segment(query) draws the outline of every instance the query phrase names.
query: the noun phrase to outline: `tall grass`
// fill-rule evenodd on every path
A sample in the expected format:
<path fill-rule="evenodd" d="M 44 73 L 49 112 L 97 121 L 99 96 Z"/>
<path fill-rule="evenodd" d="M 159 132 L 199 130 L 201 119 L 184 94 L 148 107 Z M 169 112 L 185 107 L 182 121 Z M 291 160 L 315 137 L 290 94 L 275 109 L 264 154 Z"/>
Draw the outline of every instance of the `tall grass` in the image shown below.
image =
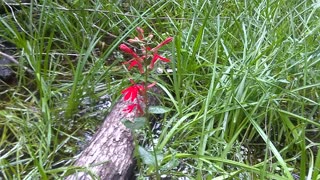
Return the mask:
<path fill-rule="evenodd" d="M 319 33 L 319 3 L 308 1 L 273 1 L 269 0 L 253 1 L 211 1 L 205 0 L 189 1 L 130 1 L 126 2 L 114 1 L 77 1 L 66 3 L 47 0 L 28 4 L 19 5 L 20 10 L 14 10 L 17 6 L 6 6 L 6 13 L 1 15 L 0 24 L 0 41 L 11 42 L 17 49 L 10 52 L 23 66 L 31 69 L 32 73 L 27 72 L 21 65 L 17 67 L 16 83 L 1 83 L 0 133 L 0 162 L 1 176 L 5 179 L 48 179 L 64 177 L 74 169 L 71 165 L 73 156 L 78 152 L 78 143 L 83 137 L 83 131 L 93 132 L 101 120 L 90 115 L 101 110 L 94 110 L 84 112 L 80 108 L 85 98 L 89 98 L 93 107 L 103 94 L 109 94 L 115 102 L 128 78 L 126 73 L 119 68 L 123 57 L 117 53 L 117 46 L 131 35 L 136 26 L 141 26 L 154 35 L 159 42 L 168 34 L 175 37 L 172 47 L 168 46 L 163 52 L 170 56 L 172 73 L 154 76 L 165 93 L 163 104 L 175 110 L 165 115 L 160 122 L 162 126 L 156 146 L 163 156 L 159 164 L 161 173 L 173 178 L 186 177 L 193 179 L 293 179 L 296 175 L 301 179 L 318 179 L 320 166 L 319 145 L 319 88 L 320 82 Z M 153 175 L 153 167 L 141 164 L 136 174 L 141 179 Z"/>

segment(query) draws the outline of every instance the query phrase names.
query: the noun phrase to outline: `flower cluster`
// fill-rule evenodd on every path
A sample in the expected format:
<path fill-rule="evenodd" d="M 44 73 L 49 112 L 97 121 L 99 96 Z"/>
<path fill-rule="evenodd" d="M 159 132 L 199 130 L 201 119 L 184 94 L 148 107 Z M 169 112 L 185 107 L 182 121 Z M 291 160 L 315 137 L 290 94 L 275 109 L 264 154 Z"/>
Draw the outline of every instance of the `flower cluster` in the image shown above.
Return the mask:
<path fill-rule="evenodd" d="M 140 115 L 144 114 L 143 107 L 142 109 L 140 101 L 144 101 L 143 98 L 140 97 L 142 94 L 142 96 L 146 94 L 147 90 L 149 89 L 156 84 L 155 82 L 151 84 L 147 85 L 147 87 L 141 84 L 136 84 L 132 79 L 131 82 L 134 85 L 132 85 L 128 87 L 121 92 L 124 96 L 124 100 L 127 101 L 129 100 L 133 103 L 129 105 L 128 105 L 126 109 L 123 110 L 126 111 L 129 113 L 133 111 L 136 107 Z M 137 95 L 141 95 L 139 96 Z"/>
<path fill-rule="evenodd" d="M 159 60 L 165 62 L 170 62 L 170 60 L 160 55 L 158 51 L 161 47 L 171 42 L 173 39 L 172 37 L 168 37 L 154 48 L 147 46 L 148 42 L 152 39 L 153 35 L 152 34 L 144 38 L 144 31 L 141 27 L 137 27 L 138 36 L 133 39 L 128 40 L 129 43 L 138 43 L 142 51 L 141 55 L 137 53 L 132 49 L 125 44 L 122 44 L 119 46 L 120 50 L 132 56 L 132 58 L 122 64 L 128 65 L 128 69 L 129 71 L 134 68 L 138 69 L 141 75 L 147 72 L 153 70 L 155 63 Z M 121 92 L 124 96 L 124 101 L 129 101 L 133 102 L 123 110 L 129 113 L 136 109 L 137 109 L 140 115 L 143 115 L 144 113 L 143 107 L 141 107 L 141 102 L 146 103 L 146 98 L 141 98 L 139 96 L 146 97 L 147 91 L 149 89 L 156 84 L 155 82 L 146 86 L 147 82 L 144 82 L 140 84 L 136 84 L 133 80 L 130 80 L 132 85 L 128 87 Z M 147 67 L 149 71 L 147 71 Z"/>

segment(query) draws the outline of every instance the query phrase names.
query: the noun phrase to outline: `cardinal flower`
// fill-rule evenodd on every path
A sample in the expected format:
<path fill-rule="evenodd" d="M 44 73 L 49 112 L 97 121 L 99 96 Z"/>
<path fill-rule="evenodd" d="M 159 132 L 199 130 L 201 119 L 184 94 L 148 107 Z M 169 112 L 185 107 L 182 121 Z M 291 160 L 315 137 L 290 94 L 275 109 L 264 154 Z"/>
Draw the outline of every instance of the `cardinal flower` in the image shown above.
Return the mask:
<path fill-rule="evenodd" d="M 142 44 L 151 40 L 153 36 L 154 35 L 150 34 L 146 37 L 144 37 L 144 31 L 141 27 L 137 27 L 136 30 L 138 32 L 138 36 L 133 38 L 134 39 L 128 39 L 128 42 L 131 43 L 142 43 Z"/>
<path fill-rule="evenodd" d="M 145 86 L 142 84 L 135 84 L 133 80 L 131 80 L 131 82 L 133 85 L 128 87 L 120 92 L 124 95 L 124 100 L 131 100 L 132 103 L 138 96 L 138 94 L 143 95 L 146 91 Z M 152 84 L 147 85 L 147 89 L 149 89 L 155 85 L 156 83 L 157 82 L 153 82 Z"/>
<path fill-rule="evenodd" d="M 159 55 L 158 53 L 154 53 L 153 56 L 153 57 L 150 64 L 149 68 L 152 69 L 154 68 L 154 65 L 158 59 L 159 59 L 164 62 L 170 62 L 170 60 L 164 57 Z"/>
<path fill-rule="evenodd" d="M 141 57 L 137 54 L 130 48 L 126 45 L 125 44 L 121 44 L 119 47 L 121 48 L 119 49 L 127 53 L 132 55 L 134 58 L 124 63 L 125 64 L 129 64 L 128 70 L 130 70 L 134 67 L 136 66 L 139 70 L 142 75 L 144 72 L 143 66 L 142 63 L 145 57 L 146 56 L 141 56 Z"/>
<path fill-rule="evenodd" d="M 159 44 L 154 48 L 150 51 L 155 52 L 159 51 L 157 50 L 159 49 L 163 46 L 169 43 L 173 40 L 173 37 L 169 37 L 167 38 Z"/>
<path fill-rule="evenodd" d="M 128 113 L 132 112 L 136 107 L 141 115 L 142 113 L 143 115 L 143 111 L 140 105 L 141 104 L 136 103 L 138 104 L 132 104 L 128 105 L 126 109 L 122 110 L 125 111 Z"/>
<path fill-rule="evenodd" d="M 139 93 L 143 91 L 145 90 L 143 89 L 145 89 L 143 85 L 137 84 L 133 84 L 135 85 L 130 86 L 123 90 L 122 91 L 121 93 L 124 95 L 124 100 L 131 100 L 132 103 L 136 98 L 137 98 Z"/>
<path fill-rule="evenodd" d="M 142 28 L 138 27 L 136 29 L 138 33 L 138 39 L 140 40 L 144 40 L 144 30 Z"/>
<path fill-rule="evenodd" d="M 121 50 L 127 53 L 132 55 L 133 57 L 138 58 L 139 56 L 130 48 L 125 44 L 122 44 L 119 46 L 120 50 Z"/>
<path fill-rule="evenodd" d="M 153 69 L 154 65 L 158 59 L 164 62 L 170 62 L 170 60 L 164 57 L 159 55 L 158 52 L 159 48 L 160 48 L 165 45 L 171 42 L 173 38 L 174 37 L 170 37 L 166 39 L 154 48 L 149 51 L 153 52 L 153 57 L 150 64 L 149 68 L 152 69 Z"/>
<path fill-rule="evenodd" d="M 144 100 L 143 99 L 139 99 L 139 96 L 137 95 L 141 95 L 141 96 L 146 93 L 146 90 L 150 88 L 156 84 L 156 82 L 149 84 L 146 88 L 144 85 L 140 84 L 135 84 L 133 80 L 130 80 L 133 85 L 128 87 L 121 92 L 124 96 L 124 100 L 127 101 L 129 100 L 134 103 L 129 105 L 122 111 L 125 111 L 129 113 L 133 111 L 136 107 L 139 112 L 140 115 L 144 114 L 143 111 L 142 106 L 141 108 L 140 102 Z"/>
<path fill-rule="evenodd" d="M 141 62 L 146 57 L 144 56 L 141 57 L 137 59 L 138 58 L 134 58 L 128 61 L 123 63 L 124 64 L 129 64 L 128 70 L 130 70 L 134 67 L 136 66 L 139 70 L 140 74 L 143 74 L 144 72 L 143 66 Z"/>

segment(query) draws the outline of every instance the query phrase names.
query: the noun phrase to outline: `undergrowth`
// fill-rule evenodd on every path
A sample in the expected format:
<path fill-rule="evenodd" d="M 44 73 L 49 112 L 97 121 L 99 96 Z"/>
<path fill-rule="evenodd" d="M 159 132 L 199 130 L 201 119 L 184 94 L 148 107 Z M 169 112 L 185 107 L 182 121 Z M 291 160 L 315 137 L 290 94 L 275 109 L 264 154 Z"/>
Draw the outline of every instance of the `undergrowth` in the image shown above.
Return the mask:
<path fill-rule="evenodd" d="M 85 132 L 94 133 L 96 128 L 110 109 L 93 108 L 104 95 L 108 94 L 114 104 L 119 97 L 119 93 L 127 84 L 127 74 L 122 68 L 123 57 L 118 51 L 118 46 L 134 33 L 136 27 L 141 26 L 149 33 L 154 33 L 158 43 L 168 36 L 174 36 L 173 43 L 164 50 L 171 60 L 170 67 L 163 67 L 171 70 L 155 76 L 166 95 L 162 104 L 173 109 L 170 113 L 165 114 L 159 122 L 162 128 L 156 143 L 157 150 L 162 150 L 163 159 L 159 163 L 162 176 L 174 178 L 185 177 L 192 179 L 295 179 L 293 178 L 317 180 L 320 167 L 319 134 L 320 120 L 319 107 L 320 78 L 319 35 L 319 1 L 274 1 L 270 0 L 252 1 L 210 1 L 206 0 L 190 1 L 107 1 L 103 0 L 87 1 L 59 1 L 43 0 L 30 3 L 1 3 L 0 35 L 1 51 L 14 57 L 20 63 L 12 66 L 16 73 L 14 78 L 10 83 L 0 79 L 0 133 L 0 176 L 5 179 L 44 179 L 61 178 L 74 169 L 72 165 L 73 158 L 79 150 L 78 143 L 82 141 Z M 135 175 L 140 179 L 151 176 L 153 169 L 147 165 L 141 164 Z"/>

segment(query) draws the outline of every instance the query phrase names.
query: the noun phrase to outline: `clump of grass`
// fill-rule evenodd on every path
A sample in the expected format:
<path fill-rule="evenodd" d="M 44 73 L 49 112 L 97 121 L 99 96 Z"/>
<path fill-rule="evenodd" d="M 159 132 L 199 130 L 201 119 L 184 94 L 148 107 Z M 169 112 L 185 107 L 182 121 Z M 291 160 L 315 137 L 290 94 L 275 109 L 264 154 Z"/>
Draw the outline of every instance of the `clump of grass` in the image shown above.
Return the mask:
<path fill-rule="evenodd" d="M 0 24 L 0 38 L 15 45 L 16 49 L 12 55 L 23 65 L 17 66 L 16 84 L 1 84 L 1 97 L 0 124 L 1 133 L 0 146 L 0 162 L 1 176 L 6 179 L 40 178 L 45 179 L 58 178 L 73 170 L 71 163 L 77 149 L 76 143 L 81 137 L 80 129 L 93 132 L 100 120 L 90 117 L 89 112 L 79 118 L 75 115 L 81 111 L 78 107 L 86 96 L 94 101 L 104 94 L 109 94 L 113 100 L 117 99 L 127 77 L 126 73 L 118 67 L 122 58 L 114 53 L 119 43 L 124 41 L 138 25 L 143 27 L 161 38 L 171 35 L 175 37 L 172 47 L 167 49 L 167 54 L 171 54 L 173 72 L 154 78 L 159 78 L 159 86 L 165 91 L 164 104 L 173 108 L 172 113 L 166 114 L 161 121 L 162 127 L 156 146 L 163 156 L 159 164 L 162 176 L 216 179 L 240 178 L 245 179 L 292 179 L 295 175 L 302 179 L 317 179 L 320 166 L 319 141 L 319 49 L 319 21 L 318 4 L 307 1 L 295 2 L 274 1 L 244 2 L 235 1 L 213 2 L 204 0 L 194 1 L 155 1 L 120 3 L 114 3 L 98 0 L 93 3 L 76 1 L 70 4 L 48 1 L 19 5 L 19 10 L 6 6 L 6 13 L 1 15 Z M 137 173 L 138 178 L 150 176 L 154 173 L 152 167 L 141 164 Z M 24 65 L 32 70 L 31 74 L 25 71 Z"/>
<path fill-rule="evenodd" d="M 32 3 L 19 6 L 20 10 L 14 12 L 9 3 L 7 9 L 7 13 L 2 15 L 1 22 L 1 38 L 16 46 L 15 57 L 23 66 L 30 68 L 32 72 L 28 74 L 19 65 L 16 77 L 17 84 L 4 86 L 2 96 L 6 96 L 8 100 L 1 112 L 1 127 L 2 131 L 1 146 L 1 176 L 7 179 L 18 178 L 34 178 L 49 179 L 53 177 L 57 177 L 67 170 L 68 160 L 78 151 L 75 142 L 80 141 L 81 134 L 79 130 L 93 131 L 98 123 L 98 119 L 82 116 L 86 118 L 76 118 L 79 112 L 78 108 L 83 98 L 88 97 L 94 100 L 107 93 L 111 96 L 117 93 L 110 90 L 121 86 L 121 80 L 108 81 L 118 74 L 114 72 L 111 76 L 111 67 L 105 66 L 105 61 L 115 49 L 116 44 L 111 44 L 103 51 L 99 49 L 99 40 L 108 36 L 102 30 L 110 28 L 107 22 L 95 23 L 106 16 L 106 14 L 93 12 L 90 8 L 94 8 L 89 1 L 86 6 L 89 10 L 77 9 L 69 9 L 60 4 L 45 1 L 41 4 Z M 97 92 L 97 85 L 102 83 L 106 85 Z M 118 41 L 122 38 L 115 37 Z M 96 53 L 100 53 L 99 57 Z"/>

